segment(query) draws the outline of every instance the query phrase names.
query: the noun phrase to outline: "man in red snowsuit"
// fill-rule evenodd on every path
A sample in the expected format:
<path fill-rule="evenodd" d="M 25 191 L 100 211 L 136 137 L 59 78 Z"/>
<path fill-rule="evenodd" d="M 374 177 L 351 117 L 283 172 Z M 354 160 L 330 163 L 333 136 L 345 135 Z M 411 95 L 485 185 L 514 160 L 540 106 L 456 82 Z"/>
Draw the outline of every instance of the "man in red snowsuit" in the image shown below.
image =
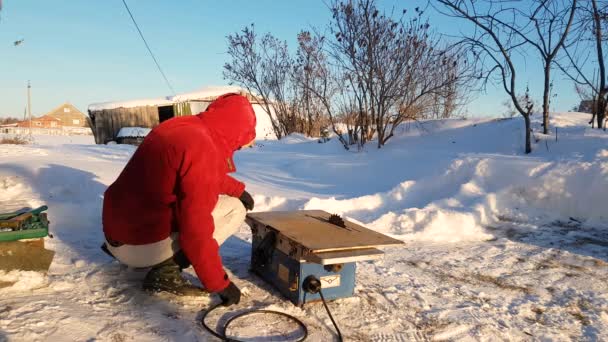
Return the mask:
<path fill-rule="evenodd" d="M 166 291 L 183 295 L 202 294 L 201 290 L 191 284 L 181 276 L 181 269 L 192 265 L 198 277 L 207 291 L 219 293 L 225 305 L 239 303 L 240 291 L 229 279 L 223 268 L 218 246 L 240 227 L 245 217 L 246 209 L 251 210 L 254 204 L 251 196 L 245 189 L 245 185 L 227 174 L 235 171 L 232 155 L 236 150 L 252 144 L 255 137 L 255 113 L 247 98 L 237 94 L 226 94 L 211 103 L 207 110 L 197 115 L 174 118 L 164 122 L 151 131 L 136 151 L 118 178 L 105 192 L 103 210 L 103 230 L 106 238 L 105 247 L 113 256 L 123 263 L 134 267 L 152 267 L 144 280 L 144 289 L 154 291 Z"/>

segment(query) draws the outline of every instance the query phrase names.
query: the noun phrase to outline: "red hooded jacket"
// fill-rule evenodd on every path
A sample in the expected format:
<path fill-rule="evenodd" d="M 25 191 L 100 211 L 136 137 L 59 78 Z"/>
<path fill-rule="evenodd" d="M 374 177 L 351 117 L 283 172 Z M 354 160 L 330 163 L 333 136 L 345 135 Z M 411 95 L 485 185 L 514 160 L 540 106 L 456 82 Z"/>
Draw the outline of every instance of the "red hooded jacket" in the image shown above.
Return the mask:
<path fill-rule="evenodd" d="M 218 243 L 213 238 L 214 222 L 211 214 L 221 193 L 238 198 L 244 190 L 245 185 L 227 174 L 235 171 L 232 158 L 233 152 L 254 139 L 256 119 L 252 106 L 245 97 L 235 94 L 227 94 L 220 97 L 210 105 L 206 111 L 197 115 L 175 118 L 164 122 L 151 131 L 138 148 L 118 178 L 105 192 L 103 210 L 103 230 L 108 239 L 127 244 L 140 245 L 157 242 L 169 237 L 172 231 L 179 231 L 179 243 L 207 291 L 216 292 L 223 290 L 229 283 L 220 258 Z"/>

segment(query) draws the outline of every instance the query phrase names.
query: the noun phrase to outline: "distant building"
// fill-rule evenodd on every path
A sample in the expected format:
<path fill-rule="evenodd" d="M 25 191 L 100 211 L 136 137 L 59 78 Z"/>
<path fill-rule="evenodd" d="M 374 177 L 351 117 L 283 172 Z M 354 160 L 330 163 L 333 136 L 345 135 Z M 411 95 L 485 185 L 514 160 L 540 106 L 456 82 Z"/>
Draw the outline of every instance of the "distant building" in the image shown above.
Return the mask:
<path fill-rule="evenodd" d="M 89 104 L 88 111 L 91 127 L 97 144 L 104 144 L 112 141 L 123 140 L 122 138 L 142 138 L 134 137 L 119 136 L 121 129 L 133 127 L 146 128 L 153 128 L 166 120 L 176 117 L 198 114 L 206 110 L 207 106 L 221 95 L 228 93 L 238 93 L 248 98 L 256 114 L 256 139 L 275 139 L 270 119 L 267 113 L 263 110 L 260 99 L 241 88 L 233 86 L 222 86 L 218 87 L 206 87 L 194 92 L 160 98 Z"/>
<path fill-rule="evenodd" d="M 74 106 L 71 104 L 66 102 L 47 113 L 45 116 L 50 116 L 59 119 L 63 127 L 90 127 L 87 116 L 81 112 Z"/>
<path fill-rule="evenodd" d="M 62 129 L 62 122 L 60 119 L 47 115 L 37 118 L 33 118 L 31 121 L 31 128 L 57 129 Z M 17 127 L 28 128 L 30 127 L 30 120 L 24 120 L 17 123 Z"/>
<path fill-rule="evenodd" d="M 30 120 L 26 119 L 13 126 L 2 127 L 0 133 L 11 134 L 21 134 L 48 135 L 83 135 L 92 134 L 88 117 L 71 104 L 66 102 L 52 110 L 43 116 L 31 119 L 31 130 L 30 127 Z"/>
<path fill-rule="evenodd" d="M 4 124 L 0 125 L 0 134 L 8 134 L 14 132 L 14 131 L 17 127 L 18 124 L 16 123 L 13 123 L 9 124 Z"/>

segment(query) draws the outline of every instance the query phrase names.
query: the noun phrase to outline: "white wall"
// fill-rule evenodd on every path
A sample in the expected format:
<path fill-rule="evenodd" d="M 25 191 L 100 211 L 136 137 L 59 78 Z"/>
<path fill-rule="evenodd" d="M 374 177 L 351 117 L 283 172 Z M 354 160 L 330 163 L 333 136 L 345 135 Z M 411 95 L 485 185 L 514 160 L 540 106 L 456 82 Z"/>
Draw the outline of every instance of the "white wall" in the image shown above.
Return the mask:
<path fill-rule="evenodd" d="M 263 108 L 259 104 L 254 104 L 253 106 L 256 116 L 256 122 L 257 120 L 256 129 L 256 140 L 276 140 L 276 135 L 274 134 L 269 116 Z"/>

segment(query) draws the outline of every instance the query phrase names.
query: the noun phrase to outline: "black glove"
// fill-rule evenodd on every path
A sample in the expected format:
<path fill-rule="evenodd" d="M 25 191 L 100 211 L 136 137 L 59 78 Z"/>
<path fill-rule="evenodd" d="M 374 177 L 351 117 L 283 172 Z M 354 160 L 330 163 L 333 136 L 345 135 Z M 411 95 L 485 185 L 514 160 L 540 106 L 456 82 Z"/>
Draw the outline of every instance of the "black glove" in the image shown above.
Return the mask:
<path fill-rule="evenodd" d="M 252 197 L 247 191 L 243 191 L 243 192 L 239 198 L 239 200 L 243 203 L 244 207 L 248 210 L 253 210 L 254 206 L 254 201 Z"/>
<path fill-rule="evenodd" d="M 239 288 L 232 282 L 230 282 L 230 284 L 223 290 L 218 293 L 222 301 L 222 305 L 227 306 L 234 305 L 232 304 L 237 304 L 240 302 L 241 292 Z"/>

